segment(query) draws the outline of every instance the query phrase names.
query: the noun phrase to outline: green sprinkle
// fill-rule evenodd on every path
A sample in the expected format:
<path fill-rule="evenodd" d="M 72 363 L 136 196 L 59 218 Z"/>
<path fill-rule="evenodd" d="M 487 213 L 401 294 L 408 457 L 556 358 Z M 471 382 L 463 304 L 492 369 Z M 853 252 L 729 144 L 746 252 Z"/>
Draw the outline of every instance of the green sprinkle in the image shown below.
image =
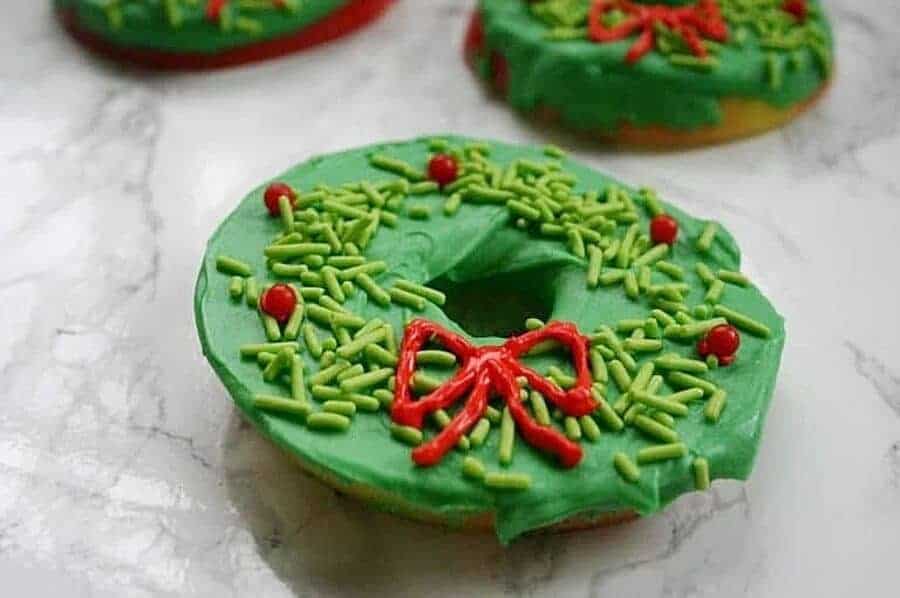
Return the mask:
<path fill-rule="evenodd" d="M 592 376 L 595 382 L 606 383 L 608 379 L 608 370 L 605 362 L 599 351 L 595 350 L 591 350 L 589 355 L 592 374 Z"/>
<path fill-rule="evenodd" d="M 561 159 L 566 156 L 566 152 L 558 146 L 554 145 L 545 145 L 543 149 L 544 154 L 549 157 L 554 158 Z"/>
<path fill-rule="evenodd" d="M 701 399 L 704 395 L 703 389 L 697 388 L 690 388 L 669 395 L 663 398 L 668 401 L 673 401 L 681 403 L 688 403 L 695 400 Z"/>
<path fill-rule="evenodd" d="M 589 262 L 588 262 L 587 285 L 588 288 L 596 288 L 600 282 L 600 278 L 603 262 L 603 253 L 601 249 L 595 245 L 589 245 L 587 249 Z"/>
<path fill-rule="evenodd" d="M 658 261 L 654 265 L 659 271 L 676 280 L 683 280 L 684 276 L 684 270 L 678 265 L 665 261 Z"/>
<path fill-rule="evenodd" d="M 712 395 L 705 407 L 704 411 L 704 415 L 707 420 L 713 423 L 717 422 L 719 420 L 721 413 L 725 406 L 726 400 L 726 395 L 725 391 L 721 389 L 717 389 Z"/>
<path fill-rule="evenodd" d="M 477 447 L 483 444 L 486 439 L 491 427 L 491 422 L 485 418 L 481 418 L 472 430 L 469 436 L 472 447 Z"/>
<path fill-rule="evenodd" d="M 365 372 L 365 369 L 363 365 L 357 363 L 339 373 L 336 379 L 338 383 L 348 378 L 356 376 L 361 374 Z"/>
<path fill-rule="evenodd" d="M 599 283 L 603 286 L 607 286 L 618 283 L 624 280 L 627 271 L 617 269 L 611 270 L 608 269 L 599 275 Z"/>
<path fill-rule="evenodd" d="M 419 371 L 414 374 L 412 381 L 412 389 L 418 394 L 422 395 L 430 393 L 438 389 L 442 384 L 442 382 L 420 371 Z"/>
<path fill-rule="evenodd" d="M 421 430 L 410 426 L 405 426 L 392 423 L 390 426 L 391 435 L 397 440 L 411 446 L 417 446 L 421 444 L 423 440 L 423 435 Z"/>
<path fill-rule="evenodd" d="M 664 243 L 655 246 L 648 251 L 644 253 L 633 262 L 634 266 L 638 267 L 652 264 L 657 261 L 666 256 L 669 250 L 669 245 Z"/>
<path fill-rule="evenodd" d="M 486 473 L 486 469 L 483 463 L 475 457 L 467 456 L 463 462 L 462 471 L 464 476 L 470 479 L 477 480 L 483 480 Z"/>
<path fill-rule="evenodd" d="M 713 56 L 699 57 L 688 54 L 670 54 L 668 57 L 670 63 L 676 66 L 687 67 L 695 70 L 708 72 L 716 69 L 719 65 L 719 60 Z"/>
<path fill-rule="evenodd" d="M 672 443 L 653 446 L 642 449 L 637 453 L 637 462 L 640 464 L 646 464 L 665 460 L 682 458 L 687 455 L 687 448 L 685 444 L 681 443 Z"/>
<path fill-rule="evenodd" d="M 749 286 L 750 282 L 748 278 L 740 272 L 720 269 L 717 274 L 717 277 L 724 282 L 733 284 L 738 286 L 745 287 Z"/>
<path fill-rule="evenodd" d="M 570 416 L 565 416 L 563 423 L 565 435 L 569 440 L 579 440 L 582 435 L 581 427 L 577 418 Z"/>
<path fill-rule="evenodd" d="M 288 321 L 285 325 L 283 333 L 283 338 L 287 340 L 293 340 L 297 339 L 304 315 L 304 304 L 302 301 L 298 301 Z M 295 294 L 299 295 L 295 289 Z"/>
<path fill-rule="evenodd" d="M 298 343 L 294 342 L 270 342 L 272 343 L 249 344 L 242 345 L 240 348 L 240 355 L 243 357 L 254 357 L 263 352 L 278 353 L 283 349 L 287 349 L 293 352 L 298 352 L 300 348 Z"/>
<path fill-rule="evenodd" d="M 240 300 L 244 292 L 244 278 L 237 276 L 233 276 L 230 281 L 228 290 L 231 298 L 236 301 Z"/>
<path fill-rule="evenodd" d="M 259 291 L 256 279 L 252 277 L 250 277 L 245 280 L 245 294 L 246 304 L 250 307 L 254 308 L 257 306 L 259 299 Z"/>
<path fill-rule="evenodd" d="M 632 391 L 631 396 L 633 400 L 646 406 L 674 416 L 683 417 L 688 414 L 688 407 L 682 403 L 668 400 L 662 398 L 648 393 L 644 391 Z"/>
<path fill-rule="evenodd" d="M 354 357 L 365 350 L 368 345 L 379 343 L 383 341 L 386 333 L 383 327 L 362 335 L 348 343 L 336 349 L 337 355 L 344 359 L 350 359 Z"/>
<path fill-rule="evenodd" d="M 724 318 L 731 324 L 753 335 L 764 338 L 771 336 L 771 331 L 768 326 L 746 315 L 729 308 L 723 305 L 715 305 L 713 309 L 715 314 Z"/>
<path fill-rule="evenodd" d="M 393 287 L 388 292 L 393 302 L 419 311 L 423 310 L 426 305 L 425 299 L 419 295 L 409 292 L 397 287 Z"/>
<path fill-rule="evenodd" d="M 264 249 L 264 253 L 266 257 L 277 260 L 288 259 L 313 255 L 326 255 L 331 252 L 331 247 L 326 243 L 293 243 L 295 244 L 272 245 Z"/>
<path fill-rule="evenodd" d="M 529 399 L 536 422 L 543 426 L 547 426 L 551 425 L 551 421 L 550 414 L 543 396 L 538 392 L 533 390 L 530 392 Z"/>
<path fill-rule="evenodd" d="M 302 334 L 304 342 L 311 355 L 317 359 L 321 357 L 323 350 L 322 346 L 315 331 L 315 329 L 312 324 L 306 324 L 302 326 Z"/>
<path fill-rule="evenodd" d="M 624 423 L 620 417 L 604 398 L 595 395 L 595 398 L 598 402 L 598 407 L 595 413 L 597 417 L 599 417 L 608 428 L 614 431 L 621 431 L 624 427 Z"/>
<path fill-rule="evenodd" d="M 614 455 L 613 464 L 618 472 L 627 482 L 634 483 L 638 481 L 640 477 L 640 469 L 625 453 L 619 452 Z"/>
<path fill-rule="evenodd" d="M 350 364 L 345 362 L 339 362 L 326 366 L 311 376 L 309 381 L 311 385 L 326 385 L 335 380 L 342 371 L 350 367 Z"/>
<path fill-rule="evenodd" d="M 725 283 L 719 279 L 714 279 L 710 285 L 704 298 L 705 303 L 716 304 L 720 299 L 725 287 Z"/>
<path fill-rule="evenodd" d="M 370 344 L 365 347 L 364 354 L 369 361 L 378 365 L 389 367 L 396 367 L 399 358 L 394 354 L 378 345 Z"/>
<path fill-rule="evenodd" d="M 443 306 L 446 302 L 446 295 L 439 291 L 423 285 L 417 284 L 407 280 L 400 279 L 395 282 L 395 287 L 419 296 L 439 306 Z"/>
<path fill-rule="evenodd" d="M 707 490 L 710 486 L 709 464 L 706 458 L 698 457 L 693 460 L 692 465 L 694 476 L 695 488 L 698 490 Z"/>
<path fill-rule="evenodd" d="M 500 437 L 498 453 L 499 462 L 503 465 L 509 465 L 512 461 L 515 438 L 515 423 L 507 406 L 502 410 L 502 416 L 500 424 Z"/>
<path fill-rule="evenodd" d="M 705 253 L 709 251 L 715 238 L 718 228 L 717 223 L 711 221 L 706 224 L 697 241 L 696 246 L 697 250 Z"/>
<path fill-rule="evenodd" d="M 445 215 L 450 216 L 454 215 L 458 210 L 462 203 L 463 198 L 462 194 L 457 192 L 452 194 L 445 202 L 443 207 L 443 211 Z"/>
<path fill-rule="evenodd" d="M 309 404 L 303 401 L 294 400 L 270 395 L 259 394 L 254 396 L 254 407 L 258 409 L 296 415 L 305 418 L 310 414 L 311 408 Z"/>
<path fill-rule="evenodd" d="M 287 196 L 283 195 L 278 198 L 278 205 L 283 229 L 285 234 L 290 234 L 294 229 L 294 212 L 290 200 Z"/>
<path fill-rule="evenodd" d="M 340 389 L 334 387 L 317 384 L 313 384 L 310 390 L 313 398 L 319 401 L 336 401 L 342 399 L 342 393 Z"/>
<path fill-rule="evenodd" d="M 408 194 L 415 195 L 421 195 L 433 193 L 439 191 L 439 185 L 433 181 L 422 181 L 424 182 L 415 183 L 409 186 Z"/>
<path fill-rule="evenodd" d="M 713 354 L 709 354 L 706 359 L 707 366 L 711 369 L 715 369 L 719 367 L 719 362 L 717 356 Z"/>
<path fill-rule="evenodd" d="M 306 390 L 304 378 L 304 365 L 302 360 L 299 356 L 294 356 L 291 363 L 290 381 L 291 394 L 294 400 L 305 402 L 307 401 Z"/>
<path fill-rule="evenodd" d="M 284 278 L 299 278 L 308 272 L 309 268 L 306 264 L 288 264 L 277 262 L 272 264 L 271 271 L 277 276 Z"/>
<path fill-rule="evenodd" d="M 691 373 L 704 373 L 709 370 L 705 362 L 697 360 L 685 358 L 672 354 L 659 357 L 654 362 L 657 368 L 666 370 L 679 371 Z"/>
<path fill-rule="evenodd" d="M 322 269 L 321 273 L 326 290 L 330 296 L 338 302 L 343 304 L 346 300 L 346 297 L 337 279 L 337 271 L 331 267 L 327 267 Z"/>
<path fill-rule="evenodd" d="M 391 323 L 387 322 L 384 326 L 386 330 L 385 346 L 390 353 L 396 354 L 398 349 L 396 339 L 394 333 L 394 329 Z"/>
<path fill-rule="evenodd" d="M 418 352 L 416 356 L 416 361 L 418 365 L 433 365 L 441 367 L 452 367 L 456 365 L 457 359 L 453 353 L 439 350 L 424 350 Z"/>
<path fill-rule="evenodd" d="M 532 481 L 528 474 L 491 472 L 484 475 L 484 483 L 487 487 L 500 490 L 515 490 L 520 491 L 530 489 Z"/>
<path fill-rule="evenodd" d="M 350 417 L 356 414 L 356 404 L 350 401 L 340 400 L 327 400 L 322 407 L 323 411 L 330 413 L 334 413 L 348 417 Z"/>
<path fill-rule="evenodd" d="M 587 439 L 592 442 L 596 442 L 601 436 L 601 431 L 592 417 L 585 415 L 579 418 L 578 420 L 582 432 Z"/>
<path fill-rule="evenodd" d="M 373 413 L 379 411 L 381 404 L 377 398 L 366 395 L 354 393 L 345 393 L 342 395 L 345 400 L 352 402 L 358 410 Z"/>
<path fill-rule="evenodd" d="M 216 269 L 222 273 L 245 277 L 251 276 L 254 273 L 252 267 L 244 262 L 238 260 L 224 255 L 221 255 L 216 258 Z"/>
<path fill-rule="evenodd" d="M 336 413 L 318 412 L 312 414 L 307 417 L 306 422 L 307 427 L 314 430 L 342 432 L 348 430 L 351 424 L 351 420 L 347 417 Z"/>
<path fill-rule="evenodd" d="M 621 361 L 617 360 L 613 360 L 608 365 L 610 374 L 613 380 L 621 392 L 627 392 L 631 386 L 632 382 L 631 378 Z"/>
<path fill-rule="evenodd" d="M 398 159 L 382 154 L 372 154 L 369 159 L 372 166 L 384 170 L 400 175 L 415 182 L 423 180 L 427 177 L 422 172 L 403 160 Z"/>
<path fill-rule="evenodd" d="M 300 294 L 304 300 L 317 301 L 323 296 L 325 292 L 323 288 L 316 287 L 305 286 L 300 289 Z"/>
<path fill-rule="evenodd" d="M 665 312 L 659 309 L 653 309 L 650 314 L 657 320 L 659 324 L 665 327 L 671 326 L 677 323 L 675 319 L 671 316 Z"/>
<path fill-rule="evenodd" d="M 651 339 L 639 339 L 629 338 L 624 342 L 624 346 L 627 351 L 636 352 L 653 352 L 660 351 L 663 345 L 661 340 Z"/>
<path fill-rule="evenodd" d="M 356 277 L 356 282 L 371 299 L 376 303 L 382 306 L 386 306 L 390 304 L 391 298 L 390 294 L 382 288 L 366 273 L 359 273 Z"/>
<path fill-rule="evenodd" d="M 655 411 L 650 414 L 650 417 L 655 420 L 670 428 L 675 428 L 675 420 L 672 416 L 667 413 L 660 411 Z"/>
<path fill-rule="evenodd" d="M 628 270 L 625 274 L 624 281 L 624 285 L 627 296 L 632 299 L 638 299 L 640 292 L 640 290 L 636 275 L 633 270 Z"/>
<path fill-rule="evenodd" d="M 653 438 L 664 442 L 673 443 L 677 442 L 679 438 L 677 432 L 668 428 L 644 415 L 638 415 L 634 418 L 633 425 L 641 431 Z"/>
<path fill-rule="evenodd" d="M 383 407 L 389 408 L 393 401 L 394 395 L 390 390 L 384 389 L 377 389 L 372 392 L 373 396 L 380 402 Z"/>
<path fill-rule="evenodd" d="M 668 383 L 673 386 L 679 388 L 696 388 L 702 390 L 705 395 L 711 395 L 719 388 L 711 382 L 683 372 L 676 371 L 669 374 L 667 378 Z"/>
<path fill-rule="evenodd" d="M 431 210 L 427 205 L 421 204 L 417 204 L 411 206 L 407 208 L 407 216 L 412 219 L 417 220 L 426 220 L 430 218 L 431 214 Z"/>
<path fill-rule="evenodd" d="M 394 374 L 394 370 L 387 368 L 381 368 L 356 377 L 350 378 L 341 382 L 341 389 L 346 392 L 357 392 L 384 383 Z"/>
<path fill-rule="evenodd" d="M 512 192 L 495 189 L 479 184 L 474 184 L 466 188 L 465 193 L 465 197 L 471 201 L 478 203 L 500 203 L 504 204 L 516 197 Z"/>

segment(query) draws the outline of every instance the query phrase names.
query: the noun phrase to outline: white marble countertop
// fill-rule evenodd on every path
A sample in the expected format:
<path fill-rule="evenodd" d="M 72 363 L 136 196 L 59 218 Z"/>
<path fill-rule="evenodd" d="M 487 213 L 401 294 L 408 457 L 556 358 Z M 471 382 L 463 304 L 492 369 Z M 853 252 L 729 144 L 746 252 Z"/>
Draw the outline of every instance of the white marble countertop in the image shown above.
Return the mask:
<path fill-rule="evenodd" d="M 89 57 L 60 32 L 45 1 L 5 2 L 0 27 L 0 319 L 0 583 L 8 596 L 572 595 L 579 596 L 896 596 L 900 525 L 900 287 L 896 279 L 900 228 L 900 9 L 893 2 L 831 0 L 839 41 L 839 77 L 825 101 L 787 129 L 748 141 L 701 151 L 641 155 L 585 145 L 528 124 L 485 95 L 458 58 L 470 0 L 404 0 L 376 27 L 327 48 L 250 68 L 200 75 L 152 75 L 119 69 Z M 193 283 L 207 236 L 249 188 L 313 153 L 436 131 L 451 131 L 518 141 L 553 140 L 574 150 L 578 157 L 634 183 L 652 185 L 696 214 L 723 220 L 741 242 L 748 268 L 788 319 L 789 339 L 763 446 L 751 482 L 717 484 L 713 492 L 685 497 L 659 516 L 613 529 L 528 538 L 505 550 L 490 536 L 462 536 L 375 513 L 312 482 L 240 419 L 199 351 L 191 307 Z"/>

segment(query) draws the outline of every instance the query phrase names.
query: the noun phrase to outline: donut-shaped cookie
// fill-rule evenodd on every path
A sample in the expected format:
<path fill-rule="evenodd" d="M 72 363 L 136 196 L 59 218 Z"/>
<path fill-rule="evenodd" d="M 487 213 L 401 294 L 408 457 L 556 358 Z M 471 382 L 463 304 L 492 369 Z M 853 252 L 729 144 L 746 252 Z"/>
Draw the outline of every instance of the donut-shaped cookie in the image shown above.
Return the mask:
<path fill-rule="evenodd" d="M 153 68 L 170 69 L 210 69 L 237 65 L 272 58 L 327 42 L 350 33 L 380 16 L 394 0 L 54 0 L 57 15 L 71 34 L 89 48 L 108 57 Z"/>
<path fill-rule="evenodd" d="M 833 43 L 829 24 L 819 0 L 551 0 L 480 0 L 466 39 L 466 59 L 516 109 L 607 140 L 647 146 L 683 146 L 718 142 L 759 133 L 781 125 L 796 116 L 821 95 L 831 78 Z"/>
<path fill-rule="evenodd" d="M 751 470 L 779 364 L 784 337 L 783 320 L 739 269 L 739 252 L 732 237 L 714 222 L 697 220 L 660 200 L 651 189 L 634 190 L 571 160 L 556 147 L 536 148 L 444 136 L 373 146 L 310 159 L 249 194 L 210 238 L 195 291 L 196 318 L 204 353 L 243 414 L 307 470 L 338 489 L 389 511 L 457 527 L 494 527 L 503 543 L 536 528 L 581 526 L 653 513 L 684 492 L 707 488 L 713 478 L 746 478 Z"/>

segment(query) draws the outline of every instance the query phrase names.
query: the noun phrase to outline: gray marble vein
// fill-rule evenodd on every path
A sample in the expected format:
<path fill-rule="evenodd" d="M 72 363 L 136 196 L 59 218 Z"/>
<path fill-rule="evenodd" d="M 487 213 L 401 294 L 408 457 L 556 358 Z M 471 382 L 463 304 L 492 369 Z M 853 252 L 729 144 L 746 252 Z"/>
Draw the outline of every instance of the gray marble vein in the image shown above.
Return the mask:
<path fill-rule="evenodd" d="M 0 415 L 0 594 L 15 596 L 636 596 L 640 597 L 897 595 L 896 560 L 900 550 L 900 291 L 896 275 L 900 221 L 900 38 L 900 9 L 892 2 L 829 0 L 839 44 L 837 78 L 823 102 L 781 131 L 739 143 L 677 153 L 617 152 L 519 118 L 477 85 L 460 60 L 460 43 L 473 0 L 403 0 L 384 20 L 358 35 L 323 49 L 252 67 L 197 75 L 152 74 L 117 67 L 87 55 L 58 30 L 47 2 L 7 2 L 0 25 L 0 374 L 4 383 Z M 505 550 L 489 535 L 461 535 L 379 514 L 314 482 L 239 417 L 199 352 L 191 308 L 192 285 L 207 236 L 249 188 L 307 156 L 364 143 L 443 130 L 527 142 L 553 141 L 570 148 L 583 160 L 636 184 L 650 184 L 691 211 L 723 221 L 742 243 L 745 270 L 766 289 L 788 320 L 789 341 L 756 469 L 749 483 L 718 482 L 711 493 L 684 496 L 660 515 L 623 526 L 565 535 L 526 537 Z"/>

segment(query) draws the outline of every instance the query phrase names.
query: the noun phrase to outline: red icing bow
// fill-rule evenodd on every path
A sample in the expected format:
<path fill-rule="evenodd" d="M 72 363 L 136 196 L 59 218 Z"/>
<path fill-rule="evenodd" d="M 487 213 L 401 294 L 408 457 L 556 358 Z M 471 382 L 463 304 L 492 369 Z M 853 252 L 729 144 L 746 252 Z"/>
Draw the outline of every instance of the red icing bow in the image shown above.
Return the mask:
<path fill-rule="evenodd" d="M 582 448 L 554 429 L 540 425 L 533 421 L 522 403 L 516 377 L 524 376 L 529 385 L 570 417 L 591 414 L 598 406 L 591 393 L 592 380 L 588 364 L 588 342 L 571 323 L 553 322 L 542 328 L 510 339 L 500 346 L 475 347 L 459 336 L 430 321 L 418 319 L 407 325 L 402 343 L 397 372 L 392 418 L 398 424 L 421 428 L 426 415 L 452 405 L 465 393 L 471 389 L 470 397 L 464 406 L 438 435 L 413 450 L 412 457 L 416 464 L 422 466 L 434 465 L 476 424 L 486 411 L 491 394 L 495 393 L 503 398 L 520 433 L 533 446 L 555 455 L 564 467 L 574 467 L 582 458 Z M 411 378 L 415 372 L 417 352 L 432 339 L 456 355 L 461 364 L 459 371 L 436 391 L 413 401 L 410 388 Z M 565 391 L 521 363 L 518 359 L 539 343 L 553 339 L 569 348 L 576 373 L 576 385 Z"/>
<path fill-rule="evenodd" d="M 716 0 L 699 0 L 693 6 L 680 6 L 676 7 L 660 4 L 651 5 L 637 4 L 630 0 L 595 0 L 588 14 L 589 37 L 594 41 L 603 43 L 622 40 L 639 31 L 640 35 L 626 55 L 626 62 L 635 63 L 656 46 L 656 23 L 662 24 L 680 36 L 694 55 L 702 58 L 707 56 L 707 51 L 702 42 L 703 37 L 722 42 L 728 39 L 728 30 Z M 627 15 L 622 22 L 609 28 L 603 22 L 604 14 L 613 10 L 619 10 Z"/>

